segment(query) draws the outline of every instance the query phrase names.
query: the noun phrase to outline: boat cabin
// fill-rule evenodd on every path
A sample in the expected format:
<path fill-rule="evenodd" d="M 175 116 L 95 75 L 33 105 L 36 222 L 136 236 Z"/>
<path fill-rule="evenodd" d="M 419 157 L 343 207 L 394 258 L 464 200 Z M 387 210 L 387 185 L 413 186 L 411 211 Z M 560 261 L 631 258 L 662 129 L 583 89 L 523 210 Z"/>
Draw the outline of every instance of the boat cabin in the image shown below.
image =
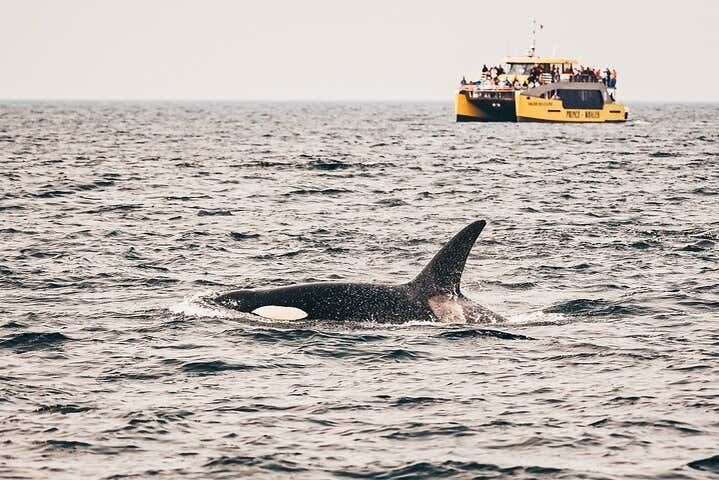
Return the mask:
<path fill-rule="evenodd" d="M 575 59 L 565 58 L 526 56 L 518 56 L 514 57 L 505 57 L 504 62 L 509 67 L 504 75 L 499 76 L 499 80 L 509 80 L 511 83 L 518 79 L 521 84 L 528 79 L 534 66 L 539 66 L 545 74 L 554 70 L 560 71 L 560 75 L 565 75 L 566 80 L 569 80 L 570 73 L 569 72 L 572 67 L 578 63 Z"/>

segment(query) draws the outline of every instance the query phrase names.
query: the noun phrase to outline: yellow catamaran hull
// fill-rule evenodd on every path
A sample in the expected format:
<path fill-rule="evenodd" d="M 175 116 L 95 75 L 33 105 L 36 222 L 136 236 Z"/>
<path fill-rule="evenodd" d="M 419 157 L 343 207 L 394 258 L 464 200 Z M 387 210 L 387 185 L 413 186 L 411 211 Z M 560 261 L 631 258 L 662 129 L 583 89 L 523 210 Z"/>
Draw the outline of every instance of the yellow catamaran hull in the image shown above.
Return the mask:
<path fill-rule="evenodd" d="M 624 106 L 617 103 L 607 103 L 600 109 L 584 109 L 564 108 L 562 100 L 537 98 L 524 95 L 516 95 L 516 109 L 517 121 L 565 122 L 580 123 L 625 122 L 628 116 Z"/>
<path fill-rule="evenodd" d="M 496 122 L 506 121 L 513 122 L 521 121 L 585 123 L 622 122 L 627 121 L 628 113 L 625 106 L 617 102 L 606 103 L 600 108 L 585 109 L 579 108 L 565 108 L 561 100 L 527 95 L 520 92 L 513 92 L 512 98 L 476 98 L 466 91 L 460 91 L 455 94 L 455 110 L 457 122 L 473 121 Z"/>

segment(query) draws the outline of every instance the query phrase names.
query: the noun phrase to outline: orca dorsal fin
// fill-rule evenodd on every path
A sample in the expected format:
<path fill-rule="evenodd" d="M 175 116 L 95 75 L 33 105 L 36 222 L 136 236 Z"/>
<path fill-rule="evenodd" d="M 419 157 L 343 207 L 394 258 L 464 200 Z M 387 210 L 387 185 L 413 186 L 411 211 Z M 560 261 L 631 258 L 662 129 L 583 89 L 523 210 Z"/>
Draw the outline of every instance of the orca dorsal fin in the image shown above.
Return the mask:
<path fill-rule="evenodd" d="M 429 296 L 444 294 L 456 296 L 460 295 L 460 282 L 467 258 L 476 240 L 486 224 L 485 220 L 479 220 L 468 225 L 453 237 L 433 258 L 410 284 L 417 288 L 423 295 Z"/>

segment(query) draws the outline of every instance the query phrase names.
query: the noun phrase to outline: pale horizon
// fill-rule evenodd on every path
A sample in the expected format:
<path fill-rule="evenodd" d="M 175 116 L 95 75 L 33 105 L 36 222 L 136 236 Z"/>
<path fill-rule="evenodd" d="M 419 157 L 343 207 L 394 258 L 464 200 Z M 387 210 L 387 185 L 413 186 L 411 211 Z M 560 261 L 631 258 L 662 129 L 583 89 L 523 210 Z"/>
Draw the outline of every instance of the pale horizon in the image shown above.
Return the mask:
<path fill-rule="evenodd" d="M 507 55 L 525 55 L 531 41 L 531 22 L 534 18 L 545 27 L 537 33 L 537 54 L 575 57 L 582 65 L 616 68 L 619 73 L 618 96 L 624 102 L 711 103 L 719 101 L 719 93 L 712 86 L 719 73 L 714 51 L 719 42 L 719 3 L 697 0 L 667 4 L 641 1 L 619 6 L 612 4 L 515 1 L 511 6 L 489 5 L 463 9 L 462 4 L 437 5 L 432 2 L 364 2 L 360 4 L 314 0 L 300 3 L 155 1 L 147 4 L 138 1 L 97 3 L 86 0 L 59 2 L 32 0 L 24 2 L 12 1 L 4 3 L 4 28 L 0 31 L 2 71 L 0 99 L 7 101 L 138 101 L 305 102 L 452 102 L 452 94 L 463 75 L 475 79 L 483 64 L 497 64 Z"/>

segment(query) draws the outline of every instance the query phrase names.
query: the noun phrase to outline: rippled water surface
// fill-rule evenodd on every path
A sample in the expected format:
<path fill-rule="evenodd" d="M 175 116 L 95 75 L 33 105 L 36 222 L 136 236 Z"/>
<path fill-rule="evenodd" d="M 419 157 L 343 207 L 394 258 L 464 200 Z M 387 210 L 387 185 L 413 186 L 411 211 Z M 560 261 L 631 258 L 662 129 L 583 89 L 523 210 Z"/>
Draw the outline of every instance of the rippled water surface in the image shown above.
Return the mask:
<path fill-rule="evenodd" d="M 719 105 L 634 105 L 625 125 L 455 124 L 448 105 L 13 103 L 0 105 L 0 477 L 5 478 L 344 478 L 709 478 L 719 472 Z M 507 323 L 486 325 L 273 323 L 211 306 L 203 299 L 231 289 L 331 280 L 401 282 L 412 278 L 454 232 L 477 218 L 489 221 L 469 259 L 463 278 L 464 294 L 507 318 Z"/>

